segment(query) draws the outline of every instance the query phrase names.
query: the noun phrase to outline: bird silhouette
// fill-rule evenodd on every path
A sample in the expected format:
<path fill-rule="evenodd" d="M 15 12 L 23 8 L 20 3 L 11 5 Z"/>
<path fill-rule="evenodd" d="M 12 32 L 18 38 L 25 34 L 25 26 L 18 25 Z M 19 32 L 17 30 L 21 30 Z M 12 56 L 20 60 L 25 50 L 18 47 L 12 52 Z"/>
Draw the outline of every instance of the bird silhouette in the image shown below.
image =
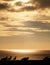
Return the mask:
<path fill-rule="evenodd" d="M 9 62 L 12 58 L 12 57 L 11 55 L 8 59 Z"/>
<path fill-rule="evenodd" d="M 16 60 L 16 56 L 12 59 L 15 60 Z"/>
<path fill-rule="evenodd" d="M 25 58 L 20 59 L 23 60 L 25 61 L 30 59 L 28 58 L 30 57 L 25 57 Z"/>
<path fill-rule="evenodd" d="M 50 60 L 50 58 L 48 56 L 46 57 L 42 60 L 46 60 L 46 61 Z"/>
<path fill-rule="evenodd" d="M 1 58 L 1 61 L 7 61 L 8 59 L 8 57 L 3 57 L 5 58 Z"/>

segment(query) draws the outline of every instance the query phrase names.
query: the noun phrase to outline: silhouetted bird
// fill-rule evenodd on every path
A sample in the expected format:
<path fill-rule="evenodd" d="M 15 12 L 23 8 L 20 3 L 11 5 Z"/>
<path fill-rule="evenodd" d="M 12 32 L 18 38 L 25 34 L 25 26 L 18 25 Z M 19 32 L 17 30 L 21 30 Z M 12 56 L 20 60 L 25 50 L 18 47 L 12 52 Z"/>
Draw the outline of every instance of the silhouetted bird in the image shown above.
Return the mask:
<path fill-rule="evenodd" d="M 12 58 L 12 57 L 11 55 L 8 59 L 9 62 Z"/>
<path fill-rule="evenodd" d="M 30 57 L 25 57 L 25 58 L 20 59 L 23 60 L 25 61 L 30 59 L 28 58 Z"/>
<path fill-rule="evenodd" d="M 1 61 L 7 61 L 8 59 L 8 57 L 4 57 L 6 58 L 1 58 Z"/>
<path fill-rule="evenodd" d="M 48 61 L 50 61 L 50 58 L 48 56 L 43 59 L 43 60 Z"/>
<path fill-rule="evenodd" d="M 16 56 L 12 59 L 15 60 L 16 60 Z"/>

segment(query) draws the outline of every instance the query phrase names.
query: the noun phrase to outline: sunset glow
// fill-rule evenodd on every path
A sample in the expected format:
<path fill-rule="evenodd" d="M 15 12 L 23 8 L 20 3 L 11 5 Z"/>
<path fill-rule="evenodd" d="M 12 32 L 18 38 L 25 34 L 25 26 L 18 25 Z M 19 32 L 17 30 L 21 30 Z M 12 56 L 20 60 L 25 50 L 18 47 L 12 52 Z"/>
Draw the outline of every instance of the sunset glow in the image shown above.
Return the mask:
<path fill-rule="evenodd" d="M 20 50 L 13 49 L 10 51 L 14 52 L 25 53 L 32 53 L 36 51 L 34 50 L 26 50 L 18 49 Z"/>

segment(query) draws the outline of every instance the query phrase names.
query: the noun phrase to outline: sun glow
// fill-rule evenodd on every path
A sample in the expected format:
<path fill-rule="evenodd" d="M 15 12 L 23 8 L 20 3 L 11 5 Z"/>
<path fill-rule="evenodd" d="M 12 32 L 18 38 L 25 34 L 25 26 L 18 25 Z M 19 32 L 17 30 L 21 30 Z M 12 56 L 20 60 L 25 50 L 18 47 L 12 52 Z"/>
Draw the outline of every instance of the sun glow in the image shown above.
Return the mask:
<path fill-rule="evenodd" d="M 10 51 L 14 52 L 23 53 L 32 53 L 37 51 L 34 50 L 19 50 L 13 49 Z"/>
<path fill-rule="evenodd" d="M 13 52 L 22 53 L 35 53 L 39 51 L 36 49 L 32 50 L 34 49 L 3 49 L 1 50 Z"/>

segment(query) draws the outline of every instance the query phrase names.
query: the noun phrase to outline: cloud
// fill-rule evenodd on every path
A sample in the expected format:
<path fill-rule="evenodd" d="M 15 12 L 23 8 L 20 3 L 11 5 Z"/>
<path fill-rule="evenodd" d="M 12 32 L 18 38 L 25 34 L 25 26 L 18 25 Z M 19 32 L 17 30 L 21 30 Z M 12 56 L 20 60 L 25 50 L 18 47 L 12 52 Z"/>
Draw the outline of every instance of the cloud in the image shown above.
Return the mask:
<path fill-rule="evenodd" d="M 28 32 L 16 31 L 11 32 L 13 31 L 0 31 L 0 35 L 1 34 L 0 36 L 14 36 L 14 35 L 17 36 L 23 35 L 21 36 L 26 35 L 32 35 L 33 33 Z"/>
<path fill-rule="evenodd" d="M 36 7 L 32 6 L 25 6 L 18 9 L 13 8 L 15 9 L 12 8 L 7 10 L 13 12 L 17 12 L 28 11 L 33 11 L 37 9 Z M 19 5 L 17 6 L 21 6 L 23 5 Z"/>
<path fill-rule="evenodd" d="M 24 22 L 25 26 L 25 27 L 34 28 L 38 28 L 44 30 L 42 29 L 46 30 L 50 30 L 50 23 L 46 22 L 45 23 L 41 21 L 26 21 L 28 22 Z"/>
<path fill-rule="evenodd" d="M 18 27 L 16 28 L 9 28 L 6 30 L 2 30 L 5 31 L 10 31 L 14 32 L 12 31 L 19 32 L 17 31 L 21 32 L 26 33 L 26 32 L 33 33 L 33 30 L 28 28 Z"/>
<path fill-rule="evenodd" d="M 6 3 L 0 3 L 0 10 L 4 9 L 8 9 L 9 7 L 10 6 Z"/>
<path fill-rule="evenodd" d="M 4 8 L 4 10 L 9 8 L 11 6 L 7 4 L 9 3 L 0 3 L 0 10 L 3 10 Z"/>
<path fill-rule="evenodd" d="M 23 22 L 24 24 L 24 26 L 19 26 L 15 27 L 7 24 L 7 23 L 0 22 L 0 33 L 1 35 L 0 36 L 15 36 L 13 35 L 18 36 L 19 36 L 22 35 L 20 36 L 27 35 L 32 36 L 34 34 L 39 35 L 43 34 L 47 33 L 45 34 L 50 33 L 50 24 L 49 23 L 45 23 L 38 21 L 26 21 L 28 22 Z M 5 27 L 6 24 L 7 27 Z"/>
<path fill-rule="evenodd" d="M 23 26 L 21 25 L 12 25 L 2 22 L 0 22 L 0 25 L 4 26 L 5 30 L 4 29 L 1 31 L 12 31 L 12 32 L 16 31 L 17 33 L 17 31 L 21 32 L 25 32 L 23 33 L 27 32 L 31 33 L 42 32 L 50 32 L 50 23 L 41 21 L 26 21 L 28 22 L 23 22 L 24 25 Z"/>
<path fill-rule="evenodd" d="M 26 11 L 32 11 L 38 9 L 35 6 L 27 6 L 27 4 L 29 4 L 28 2 L 27 4 L 24 4 L 22 2 L 14 2 L 13 0 L 4 0 L 4 1 L 7 1 L 7 2 L 4 2 L 4 3 L 0 3 L 0 9 L 7 9 L 8 11 L 10 11 L 10 12 L 21 12 L 26 10 Z M 12 1 L 12 2 L 8 2 L 8 1 Z M 13 5 L 14 4 L 14 5 Z M 25 6 L 26 5 L 26 6 Z"/>
<path fill-rule="evenodd" d="M 50 15 L 46 16 L 48 15 L 41 15 L 40 17 L 40 14 L 37 18 L 37 20 L 45 20 L 49 22 L 50 22 L 50 21 L 47 20 L 50 20 Z M 44 12 L 43 11 L 43 13 L 44 13 Z M 46 14 L 46 13 L 45 12 L 45 14 Z"/>
<path fill-rule="evenodd" d="M 14 27 L 10 28 L 6 30 L 3 31 L 20 31 L 16 28 L 12 28 Z"/>
<path fill-rule="evenodd" d="M 26 6 L 20 9 L 23 11 L 25 10 L 28 11 L 32 11 L 38 9 L 36 7 L 32 6 Z"/>
<path fill-rule="evenodd" d="M 22 6 L 22 2 L 16 2 L 15 5 L 18 6 Z"/>
<path fill-rule="evenodd" d="M 11 27 L 5 30 L 2 31 L 8 31 L 15 32 L 13 31 L 17 32 L 21 32 L 24 33 L 28 32 L 32 34 L 40 32 L 40 33 L 49 32 L 50 32 L 50 24 L 48 23 L 39 22 L 35 21 L 37 22 L 33 21 L 31 22 L 27 22 L 23 23 L 26 25 L 23 26 Z"/>
<path fill-rule="evenodd" d="M 18 27 L 18 25 L 14 25 L 6 24 L 2 24 L 6 27 Z"/>
<path fill-rule="evenodd" d="M 50 7 L 50 0 L 30 0 L 30 3 L 28 2 L 28 3 L 23 3 L 18 1 L 18 2 L 13 0 L 1 0 L 2 2 L 5 1 L 4 3 L 0 3 L 0 9 L 7 9 L 8 11 L 11 11 L 11 12 L 21 12 L 21 11 L 25 11 L 26 10 L 26 11 L 34 11 L 34 10 L 45 9 L 45 8 L 49 8 Z M 22 7 L 18 9 L 15 8 Z M 31 7 L 30 4 L 31 4 Z M 17 6 L 19 6 L 17 7 Z M 14 4 L 14 5 L 13 4 Z M 33 4 L 33 5 L 32 5 Z M 12 5 L 13 5 L 13 6 Z M 26 5 L 26 6 L 25 5 Z"/>
<path fill-rule="evenodd" d="M 50 6 L 50 0 L 32 0 L 30 1 L 34 4 L 35 2 L 36 6 L 37 6 L 41 8 L 49 8 Z"/>
<path fill-rule="evenodd" d="M 0 22 L 0 26 L 1 25 L 5 27 L 10 27 L 10 25 L 4 22 Z"/>
<path fill-rule="evenodd" d="M 18 27 L 22 27 L 22 25 L 12 25 L 5 22 L 0 22 L 0 26 L 1 25 L 5 27 L 13 27 L 11 28 Z"/>
<path fill-rule="evenodd" d="M 1 16 L 0 19 L 1 21 L 8 20 L 8 17 L 5 17 Z"/>
<path fill-rule="evenodd" d="M 8 10 L 8 11 L 13 12 L 22 12 L 21 8 L 18 10 L 14 9 L 16 8 L 11 8 L 9 9 Z"/>

